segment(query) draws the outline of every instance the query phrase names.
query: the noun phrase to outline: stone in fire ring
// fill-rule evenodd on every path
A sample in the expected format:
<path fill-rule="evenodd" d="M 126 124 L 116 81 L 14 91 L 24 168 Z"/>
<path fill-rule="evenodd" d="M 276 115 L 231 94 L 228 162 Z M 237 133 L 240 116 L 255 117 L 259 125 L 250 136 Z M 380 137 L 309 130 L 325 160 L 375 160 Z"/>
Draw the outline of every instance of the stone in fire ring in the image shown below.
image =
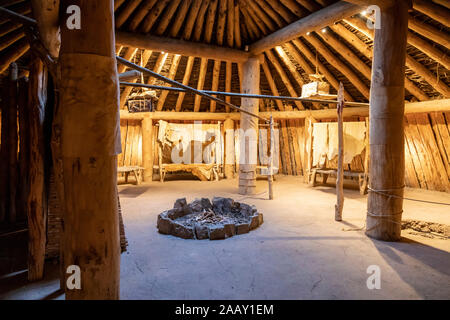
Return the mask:
<path fill-rule="evenodd" d="M 229 238 L 235 235 L 243 234 L 255 229 L 263 223 L 263 215 L 257 211 L 256 207 L 248 205 L 244 203 L 236 202 L 232 198 L 214 197 L 211 201 L 207 198 L 196 199 L 188 204 L 185 198 L 178 199 L 175 203 L 173 209 L 167 210 L 158 215 L 157 228 L 160 233 L 172 235 L 186 239 L 196 239 L 200 240 L 205 239 L 216 240 Z"/>

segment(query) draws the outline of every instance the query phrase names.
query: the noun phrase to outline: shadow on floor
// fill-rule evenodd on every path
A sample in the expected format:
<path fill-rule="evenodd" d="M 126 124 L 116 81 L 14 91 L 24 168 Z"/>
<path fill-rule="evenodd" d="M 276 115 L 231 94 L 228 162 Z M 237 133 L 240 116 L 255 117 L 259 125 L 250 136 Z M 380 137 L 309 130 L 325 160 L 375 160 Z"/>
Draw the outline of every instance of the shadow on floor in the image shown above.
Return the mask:
<path fill-rule="evenodd" d="M 402 239 L 398 242 L 385 242 L 369 238 L 387 263 L 397 272 L 398 276 L 415 289 L 417 293 L 425 291 L 420 285 L 419 285 L 415 274 L 410 272 L 411 268 L 411 261 L 405 262 L 398 253 L 404 254 L 410 257 L 417 262 L 428 266 L 437 272 L 450 277 L 450 253 L 430 246 L 402 236 Z M 442 284 L 444 290 L 447 290 L 450 295 L 450 286 Z"/>
<path fill-rule="evenodd" d="M 354 185 L 350 185 L 344 184 L 344 198 L 355 199 L 360 199 L 365 201 L 366 200 L 366 196 L 364 196 L 360 195 L 359 191 L 359 187 L 358 187 Z M 319 185 L 313 188 L 315 190 L 329 194 L 336 194 L 336 189 L 335 185 L 327 184 L 325 185 Z"/>
<path fill-rule="evenodd" d="M 131 198 L 134 198 L 138 197 L 146 192 L 151 189 L 151 186 L 147 186 L 132 186 L 124 188 L 118 192 L 121 197 Z"/>

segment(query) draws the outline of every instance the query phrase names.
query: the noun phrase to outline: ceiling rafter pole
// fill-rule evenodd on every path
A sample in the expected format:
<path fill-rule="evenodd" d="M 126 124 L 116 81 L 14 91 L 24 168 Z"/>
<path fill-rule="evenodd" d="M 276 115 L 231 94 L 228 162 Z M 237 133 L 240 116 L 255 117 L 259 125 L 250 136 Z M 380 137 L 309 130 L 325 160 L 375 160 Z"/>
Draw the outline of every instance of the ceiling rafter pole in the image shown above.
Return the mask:
<path fill-rule="evenodd" d="M 309 32 L 323 28 L 352 15 L 360 11 L 360 7 L 357 5 L 351 4 L 341 1 L 338 2 L 313 13 L 265 37 L 250 45 L 249 52 L 255 55 L 259 54 L 278 45 L 281 45 L 286 42 L 297 38 L 304 35 Z"/>

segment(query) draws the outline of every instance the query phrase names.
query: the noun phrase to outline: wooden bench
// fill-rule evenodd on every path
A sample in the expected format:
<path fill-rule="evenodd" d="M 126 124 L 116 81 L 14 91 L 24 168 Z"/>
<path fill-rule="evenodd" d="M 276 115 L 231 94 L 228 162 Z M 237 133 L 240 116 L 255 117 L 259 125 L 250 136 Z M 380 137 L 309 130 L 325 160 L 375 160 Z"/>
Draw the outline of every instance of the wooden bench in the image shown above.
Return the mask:
<path fill-rule="evenodd" d="M 337 176 L 337 169 L 330 169 L 322 168 L 324 169 L 313 168 L 308 175 L 308 184 L 314 187 L 317 185 L 317 176 L 318 174 L 322 175 L 322 183 L 325 184 L 329 176 Z M 361 195 L 367 194 L 368 184 L 368 173 L 366 172 L 349 171 L 344 170 L 344 177 L 351 178 L 358 178 L 358 182 Z"/>
<path fill-rule="evenodd" d="M 200 164 L 176 164 L 170 163 L 172 164 L 162 164 L 158 166 L 154 166 L 154 168 L 158 169 L 160 174 L 160 181 L 163 183 L 167 172 L 176 172 L 178 171 L 189 172 L 196 176 L 202 181 L 208 181 L 207 177 L 204 173 L 207 171 L 211 171 L 209 181 L 214 180 L 212 179 L 218 180 L 218 174 L 216 164 L 212 163 L 213 164 L 206 164 L 202 163 Z"/>
<path fill-rule="evenodd" d="M 118 173 L 124 173 L 125 177 L 125 183 L 128 183 L 128 177 L 130 173 L 133 173 L 135 177 L 136 183 L 136 185 L 139 185 L 141 183 L 142 179 L 142 173 L 144 169 L 143 167 L 137 166 L 120 166 L 122 167 L 118 167 Z"/>
<path fill-rule="evenodd" d="M 268 177 L 268 174 L 262 174 L 263 169 L 264 170 L 268 170 L 268 165 L 257 165 L 256 167 L 257 175 L 259 170 L 259 175 L 266 176 L 264 177 Z M 274 181 L 276 180 L 276 176 L 274 173 L 273 176 L 272 175 Z"/>

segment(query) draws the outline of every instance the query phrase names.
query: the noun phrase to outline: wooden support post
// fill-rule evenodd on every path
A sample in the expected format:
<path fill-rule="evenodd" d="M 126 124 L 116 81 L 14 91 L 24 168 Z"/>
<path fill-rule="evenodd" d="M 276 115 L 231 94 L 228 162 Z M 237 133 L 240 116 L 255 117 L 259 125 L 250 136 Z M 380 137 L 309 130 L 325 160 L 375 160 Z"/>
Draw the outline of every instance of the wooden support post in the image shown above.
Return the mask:
<path fill-rule="evenodd" d="M 344 105 L 344 89 L 341 81 L 340 86 L 338 93 L 337 118 L 338 126 L 338 160 L 337 173 L 336 188 L 337 202 L 335 206 L 335 221 L 342 221 L 342 213 L 344 202 L 343 186 L 344 174 L 343 162 L 344 158 L 344 146 L 343 123 L 343 116 L 342 116 Z"/>
<path fill-rule="evenodd" d="M 8 153 L 7 149 L 8 133 L 8 114 L 9 108 L 7 103 L 1 103 L 0 107 L 1 109 L 1 126 L 0 130 L 1 134 L 0 153 L 0 223 L 6 219 L 7 213 L 7 202 L 9 182 L 8 177 Z M 1 90 L 2 90 L 2 101 L 8 99 L 8 86 L 4 86 Z"/>
<path fill-rule="evenodd" d="M 239 170 L 239 194 L 247 195 L 248 194 L 254 194 L 256 190 L 256 169 L 258 126 L 258 119 L 252 116 L 242 113 L 241 112 L 240 119 L 240 144 L 241 148 Z M 260 76 L 260 61 L 258 57 L 253 57 L 243 64 L 243 93 L 252 94 L 259 94 Z M 259 100 L 255 99 L 243 98 L 241 108 L 254 114 L 258 114 L 259 110 Z"/>
<path fill-rule="evenodd" d="M 119 97 L 118 76 L 115 55 L 113 0 L 98 0 L 96 1 L 79 1 L 81 29 L 69 29 L 66 24 L 69 14 L 61 16 L 61 41 L 60 60 L 61 72 L 60 105 L 62 117 L 62 153 L 63 157 L 65 210 L 64 215 L 64 260 L 65 266 L 75 265 L 79 267 L 81 288 L 66 288 L 66 299 L 119 299 L 120 262 L 119 227 L 117 192 L 117 156 L 120 152 Z M 66 13 L 68 7 L 74 3 L 68 0 L 61 0 L 61 12 Z M 102 97 L 98 99 L 100 92 Z"/>
<path fill-rule="evenodd" d="M 309 116 L 305 118 L 305 130 L 304 159 L 304 166 L 303 170 L 304 174 L 304 179 L 305 183 L 310 183 L 310 179 L 312 167 L 312 143 L 313 123 L 318 122 L 311 116 Z"/>
<path fill-rule="evenodd" d="M 44 130 L 45 108 L 47 97 L 47 84 L 48 76 L 46 68 L 43 62 L 38 57 L 33 57 L 30 67 L 29 92 L 29 105 L 28 109 L 29 115 L 30 160 L 29 167 L 29 192 L 27 200 L 27 209 L 29 236 L 28 245 L 28 279 L 31 281 L 42 279 L 44 270 L 47 214 L 45 184 L 45 153 Z"/>
<path fill-rule="evenodd" d="M 10 67 L 10 76 L 8 102 L 7 102 L 9 110 L 7 115 L 8 119 L 8 137 L 7 141 L 8 159 L 9 186 L 8 201 L 9 223 L 16 223 L 16 201 L 18 178 L 18 128 L 17 124 L 18 104 L 18 68 L 16 63 L 12 63 Z"/>
<path fill-rule="evenodd" d="M 28 95 L 28 80 L 24 77 L 19 79 L 18 98 L 18 105 L 19 141 L 19 179 L 20 183 L 18 189 L 17 205 L 18 219 L 19 221 L 27 218 L 26 214 L 27 210 L 27 200 L 29 192 L 29 177 L 30 155 L 29 128 Z"/>
<path fill-rule="evenodd" d="M 269 199 L 273 201 L 273 164 L 274 150 L 275 142 L 273 117 L 271 115 L 270 120 L 270 125 L 269 123 L 270 132 L 270 145 L 269 143 L 270 148 L 269 153 L 268 174 L 268 183 Z"/>
<path fill-rule="evenodd" d="M 381 10 L 380 22 L 382 27 L 375 32 L 371 88 L 370 125 L 370 183 L 366 229 L 366 235 L 380 240 L 391 241 L 400 240 L 405 170 L 404 145 L 404 78 L 408 20 L 408 11 L 411 1 L 401 0 L 396 2 L 393 6 Z"/>
<path fill-rule="evenodd" d="M 360 184 L 360 194 L 363 195 L 367 194 L 368 183 L 369 177 L 369 163 L 370 151 L 369 144 L 370 146 L 369 139 L 370 134 L 369 131 L 369 118 L 367 117 L 365 118 L 366 128 L 365 147 L 364 168 L 364 173 L 362 182 Z"/>
<path fill-rule="evenodd" d="M 234 121 L 230 119 L 226 119 L 224 122 L 224 152 L 225 159 L 224 164 L 224 171 L 226 179 L 234 178 L 235 168 L 235 134 Z"/>
<path fill-rule="evenodd" d="M 153 152 L 153 120 L 150 118 L 144 118 L 141 123 L 142 125 L 142 159 L 144 171 L 143 177 L 144 181 L 152 181 L 153 173 L 153 161 L 154 157 Z"/>
<path fill-rule="evenodd" d="M 215 176 L 216 181 L 219 181 L 219 176 L 220 166 L 222 161 L 221 160 L 222 155 L 221 148 L 221 121 L 218 121 L 217 126 L 217 132 L 216 136 L 215 136 L 217 140 L 215 142 L 215 160 L 216 178 Z"/>

